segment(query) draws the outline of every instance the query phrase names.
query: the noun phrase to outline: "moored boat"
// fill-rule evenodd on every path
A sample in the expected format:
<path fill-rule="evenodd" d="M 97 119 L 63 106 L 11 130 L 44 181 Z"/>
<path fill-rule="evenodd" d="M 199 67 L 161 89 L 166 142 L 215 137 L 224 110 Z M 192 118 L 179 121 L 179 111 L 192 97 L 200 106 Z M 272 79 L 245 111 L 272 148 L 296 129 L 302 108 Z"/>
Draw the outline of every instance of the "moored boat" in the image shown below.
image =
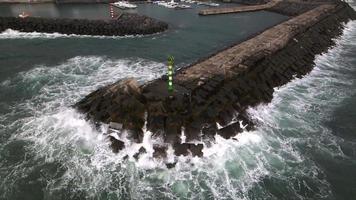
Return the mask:
<path fill-rule="evenodd" d="M 128 1 L 120 1 L 116 2 L 110 4 L 121 9 L 132 9 L 137 8 L 137 5 L 129 3 Z"/>
<path fill-rule="evenodd" d="M 29 14 L 28 14 L 24 12 L 23 12 L 20 14 L 19 15 L 20 18 L 25 18 L 29 17 Z"/>
<path fill-rule="evenodd" d="M 179 4 L 175 2 L 173 1 L 175 0 L 173 0 L 169 2 L 161 1 L 157 2 L 158 5 L 168 8 L 177 8 L 175 7 L 179 6 Z"/>
<path fill-rule="evenodd" d="M 196 4 L 201 5 L 202 5 L 214 7 L 218 7 L 220 5 L 218 3 L 208 2 L 199 2 Z"/>
<path fill-rule="evenodd" d="M 188 9 L 192 7 L 189 5 L 181 4 L 177 6 L 176 5 L 175 9 Z"/>

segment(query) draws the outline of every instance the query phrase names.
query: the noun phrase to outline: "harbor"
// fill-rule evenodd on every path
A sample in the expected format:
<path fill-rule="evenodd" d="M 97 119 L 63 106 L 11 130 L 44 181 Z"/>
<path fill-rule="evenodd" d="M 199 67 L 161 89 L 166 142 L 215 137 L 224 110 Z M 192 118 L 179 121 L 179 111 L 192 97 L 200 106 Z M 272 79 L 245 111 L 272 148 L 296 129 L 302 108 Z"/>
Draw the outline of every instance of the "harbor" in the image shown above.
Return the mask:
<path fill-rule="evenodd" d="M 356 41 L 355 5 L 337 1 L 308 1 L 290 0 L 282 1 L 244 0 L 237 2 L 208 1 L 204 2 L 191 0 L 156 2 L 70 0 L 52 1 L 34 0 L 30 2 L 0 0 L 0 140 L 0 199 L 9 200 L 21 199 L 52 200 L 103 199 L 107 200 L 136 199 L 318 199 L 350 200 L 354 198 L 355 153 L 356 71 L 355 67 Z"/>

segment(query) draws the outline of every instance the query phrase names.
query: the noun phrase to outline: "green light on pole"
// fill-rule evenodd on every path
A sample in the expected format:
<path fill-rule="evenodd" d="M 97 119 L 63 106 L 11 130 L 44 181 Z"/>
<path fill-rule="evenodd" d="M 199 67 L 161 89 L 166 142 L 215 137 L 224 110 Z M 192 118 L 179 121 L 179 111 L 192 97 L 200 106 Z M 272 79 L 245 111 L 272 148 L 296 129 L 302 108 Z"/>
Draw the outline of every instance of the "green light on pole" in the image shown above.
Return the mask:
<path fill-rule="evenodd" d="M 169 92 L 173 92 L 174 88 L 173 90 L 173 70 L 174 62 L 174 58 L 173 56 L 169 56 L 168 59 L 168 90 Z"/>

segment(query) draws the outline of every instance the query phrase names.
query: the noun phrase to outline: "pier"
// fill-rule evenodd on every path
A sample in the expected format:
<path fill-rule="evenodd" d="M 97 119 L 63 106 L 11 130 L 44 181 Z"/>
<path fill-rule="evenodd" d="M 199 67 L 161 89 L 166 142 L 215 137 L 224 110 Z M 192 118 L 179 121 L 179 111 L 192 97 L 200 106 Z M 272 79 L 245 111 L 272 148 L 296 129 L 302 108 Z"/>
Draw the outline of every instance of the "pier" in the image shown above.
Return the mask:
<path fill-rule="evenodd" d="M 274 0 L 265 4 L 257 5 L 239 6 L 234 7 L 218 8 L 205 9 L 200 11 L 199 14 L 200 15 L 206 16 L 207 15 L 211 15 L 226 14 L 233 13 L 250 12 L 262 10 L 270 8 L 274 6 L 279 2 L 282 0 Z"/>
<path fill-rule="evenodd" d="M 291 11 L 303 13 L 268 29 L 258 34 L 253 38 L 232 46 L 208 58 L 178 71 L 173 78 L 174 92 L 167 91 L 168 78 L 164 76 L 158 79 L 142 85 L 138 85 L 135 80 L 130 79 L 118 82 L 99 89 L 90 94 L 75 105 L 76 108 L 95 121 L 106 123 L 115 123 L 122 124 L 122 128 L 130 131 L 129 137 L 136 142 L 141 142 L 144 134 L 143 127 L 152 132 L 154 137 L 162 137 L 164 143 L 154 144 L 154 148 L 158 155 L 162 155 L 168 145 L 172 145 L 176 155 L 191 155 L 202 156 L 203 143 L 209 146 L 209 141 L 213 141 L 216 134 L 228 139 L 245 130 L 253 130 L 256 126 L 246 113 L 247 108 L 272 101 L 274 88 L 285 84 L 295 78 L 301 78 L 313 69 L 315 55 L 325 52 L 334 43 L 333 38 L 341 34 L 343 23 L 356 18 L 355 11 L 345 3 L 339 2 L 334 4 L 327 3 L 304 7 L 302 5 Z M 181 136 L 184 131 L 185 139 L 183 142 Z"/>

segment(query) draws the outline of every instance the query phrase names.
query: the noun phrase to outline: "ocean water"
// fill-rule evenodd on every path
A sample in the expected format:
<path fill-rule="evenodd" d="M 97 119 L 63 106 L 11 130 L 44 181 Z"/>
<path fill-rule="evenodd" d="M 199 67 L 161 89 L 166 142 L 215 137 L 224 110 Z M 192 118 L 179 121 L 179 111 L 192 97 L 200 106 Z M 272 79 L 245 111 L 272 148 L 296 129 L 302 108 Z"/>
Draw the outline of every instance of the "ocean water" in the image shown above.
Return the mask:
<path fill-rule="evenodd" d="M 9 30 L 0 34 L 0 131 L 0 199 L 150 199 L 330 199 L 351 200 L 356 198 L 356 29 L 356 21 L 347 23 L 342 36 L 336 39 L 336 45 L 327 52 L 316 57 L 316 65 L 312 72 L 303 78 L 294 80 L 286 85 L 276 89 L 272 103 L 249 109 L 249 113 L 258 123 L 257 130 L 236 135 L 237 140 L 226 140 L 217 136 L 215 145 L 204 149 L 204 158 L 188 157 L 179 157 L 175 168 L 167 169 L 161 161 L 152 158 L 152 141 L 146 131 L 143 144 L 132 144 L 121 153 L 115 155 L 109 147 L 109 141 L 101 136 L 105 129 L 97 130 L 70 106 L 96 88 L 126 77 L 134 77 L 141 83 L 154 79 L 167 72 L 164 61 L 167 53 L 175 55 L 178 66 L 182 66 L 216 50 L 256 32 L 285 18 L 275 14 L 263 12 L 240 15 L 227 15 L 216 18 L 195 18 L 192 10 L 186 12 L 187 16 L 179 18 L 164 11 L 154 14 L 176 23 L 167 33 L 150 36 L 141 36 L 116 38 L 72 36 L 56 34 L 25 33 Z M 149 151 L 137 161 L 133 159 L 123 160 L 125 154 L 133 155 L 143 145 Z M 154 13 L 149 7 L 145 13 Z M 260 22 L 253 25 L 248 22 Z M 211 24 L 200 24 L 204 21 Z"/>

